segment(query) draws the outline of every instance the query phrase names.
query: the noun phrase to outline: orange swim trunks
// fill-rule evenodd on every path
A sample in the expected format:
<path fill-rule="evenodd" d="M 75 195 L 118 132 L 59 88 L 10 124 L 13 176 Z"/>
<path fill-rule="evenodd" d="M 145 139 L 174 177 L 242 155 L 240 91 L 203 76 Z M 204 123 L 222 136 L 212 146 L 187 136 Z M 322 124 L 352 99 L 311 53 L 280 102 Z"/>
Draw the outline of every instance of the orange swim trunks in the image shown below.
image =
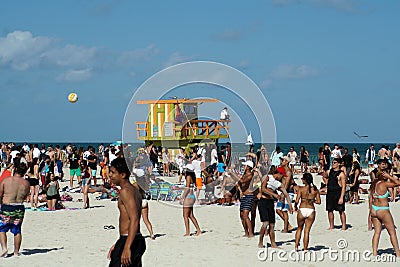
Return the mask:
<path fill-rule="evenodd" d="M 196 187 L 199 189 L 201 189 L 203 185 L 202 178 L 196 178 Z"/>

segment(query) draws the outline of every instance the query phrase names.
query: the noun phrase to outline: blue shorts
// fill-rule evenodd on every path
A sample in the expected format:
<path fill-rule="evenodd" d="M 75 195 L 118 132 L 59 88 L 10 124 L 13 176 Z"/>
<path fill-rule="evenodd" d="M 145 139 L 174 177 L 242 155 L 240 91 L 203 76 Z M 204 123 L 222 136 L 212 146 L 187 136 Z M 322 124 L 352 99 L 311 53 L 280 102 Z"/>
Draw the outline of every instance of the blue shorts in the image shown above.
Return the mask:
<path fill-rule="evenodd" d="M 89 182 L 89 178 L 82 178 L 82 186 L 90 185 Z"/>
<path fill-rule="evenodd" d="M 96 178 L 97 170 L 92 169 L 91 172 L 93 177 Z"/>
<path fill-rule="evenodd" d="M 249 195 L 244 195 L 240 200 L 240 211 L 246 210 L 251 211 L 252 208 L 254 203 L 254 195 L 252 194 L 247 194 Z"/>
<path fill-rule="evenodd" d="M 369 166 L 370 165 L 374 165 L 374 161 L 368 161 Z"/>
<path fill-rule="evenodd" d="M 289 205 L 285 197 L 282 201 L 277 201 L 276 208 L 277 209 L 284 211 L 288 211 L 289 209 Z M 292 194 L 289 194 L 289 197 L 292 201 Z"/>
<path fill-rule="evenodd" d="M 59 174 L 63 174 L 63 162 L 61 160 L 57 160 L 57 170 Z"/>
<path fill-rule="evenodd" d="M 15 235 L 20 234 L 21 232 L 21 228 L 25 212 L 25 208 L 24 205 L 20 204 L 14 205 L 6 204 L 2 204 L 0 210 L 0 232 L 6 232 L 10 231 Z"/>

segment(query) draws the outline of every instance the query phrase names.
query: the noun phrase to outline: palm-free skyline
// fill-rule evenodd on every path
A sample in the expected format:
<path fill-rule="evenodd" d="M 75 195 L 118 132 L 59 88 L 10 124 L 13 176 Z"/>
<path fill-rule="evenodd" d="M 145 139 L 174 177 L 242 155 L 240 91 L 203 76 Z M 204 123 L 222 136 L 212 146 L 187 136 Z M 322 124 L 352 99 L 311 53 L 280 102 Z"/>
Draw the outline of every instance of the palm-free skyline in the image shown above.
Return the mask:
<path fill-rule="evenodd" d="M 241 3 L 222 1 L 183 2 L 179 1 L 75 1 L 5 1 L 0 10 L 0 110 L 3 118 L 0 139 L 8 141 L 113 141 L 120 138 L 126 108 L 136 89 L 152 75 L 174 64 L 190 61 L 214 61 L 234 67 L 245 74 L 257 84 L 270 106 L 275 120 L 278 142 L 396 142 L 400 139 L 396 119 L 398 113 L 400 40 L 398 36 L 400 3 L 396 1 L 319 0 L 278 0 Z M 78 92 L 79 102 L 72 105 L 66 100 L 69 92 Z M 198 87 L 188 88 L 182 97 L 198 95 Z M 354 133 L 370 137 L 360 140 Z M 243 120 L 247 114 L 238 114 Z M 155 98 L 149 91 L 149 99 Z"/>

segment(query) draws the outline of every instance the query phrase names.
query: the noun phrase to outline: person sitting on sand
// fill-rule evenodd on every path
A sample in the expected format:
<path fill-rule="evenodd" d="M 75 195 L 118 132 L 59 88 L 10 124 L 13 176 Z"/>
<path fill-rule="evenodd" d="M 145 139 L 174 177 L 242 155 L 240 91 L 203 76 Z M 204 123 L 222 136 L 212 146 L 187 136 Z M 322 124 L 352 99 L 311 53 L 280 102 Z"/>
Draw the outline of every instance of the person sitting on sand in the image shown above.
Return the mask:
<path fill-rule="evenodd" d="M 196 176 L 194 172 L 194 167 L 190 164 L 188 164 L 184 167 L 185 171 L 186 186 L 181 198 L 180 203 L 183 204 L 183 215 L 185 227 L 186 231 L 184 236 L 190 236 L 190 231 L 189 218 L 194 225 L 196 229 L 196 235 L 200 235 L 201 231 L 197 220 L 194 215 L 193 210 L 193 206 L 196 199 L 194 193 L 194 187 L 196 184 Z"/>
<path fill-rule="evenodd" d="M 88 188 L 88 193 L 94 193 L 101 192 L 102 194 L 100 198 L 101 199 L 113 198 L 115 195 L 115 189 L 113 188 L 112 187 L 110 183 L 106 182 L 105 181 L 104 185 L 92 186 Z"/>
<path fill-rule="evenodd" d="M 295 210 L 298 211 L 297 215 L 297 219 L 298 227 L 295 236 L 295 250 L 298 251 L 299 244 L 301 237 L 301 233 L 304 226 L 303 250 L 306 251 L 308 250 L 309 238 L 309 234 L 313 223 L 315 219 L 315 209 L 314 204 L 321 204 L 321 200 L 319 192 L 317 188 L 313 182 L 313 176 L 309 173 L 305 173 L 302 178 L 304 185 L 305 186 L 299 187 L 295 203 Z M 299 209 L 296 207 L 301 199 L 301 203 Z"/>
<path fill-rule="evenodd" d="M 19 252 L 22 240 L 21 228 L 25 213 L 25 208 L 23 202 L 30 190 L 30 185 L 28 181 L 23 178 L 28 169 L 27 165 L 24 163 L 20 163 L 15 170 L 14 176 L 8 177 L 4 179 L 0 182 L 0 240 L 2 251 L 0 257 L 6 257 L 8 252 L 7 247 L 7 238 L 6 233 L 10 230 L 14 235 L 14 256 L 20 256 Z"/>
<path fill-rule="evenodd" d="M 269 235 L 272 248 L 279 248 L 275 241 L 275 235 L 274 231 L 275 221 L 275 216 L 274 199 L 279 199 L 286 198 L 289 202 L 289 196 L 281 182 L 284 175 L 286 174 L 283 169 L 279 169 L 271 168 L 270 172 L 262 178 L 262 182 L 259 195 L 260 199 L 258 206 L 260 218 L 262 224 L 259 235 L 259 242 L 258 247 L 260 248 L 264 247 L 263 242 L 264 235 Z M 291 203 L 289 207 L 290 212 L 292 212 L 292 208 Z M 278 194 L 277 190 L 281 191 L 282 195 Z"/>
<path fill-rule="evenodd" d="M 388 201 L 389 193 L 388 188 L 392 188 L 400 186 L 400 180 L 394 177 L 389 174 L 390 170 L 386 169 L 387 163 L 387 159 L 379 159 L 377 163 L 378 163 L 378 171 L 376 175 L 376 179 L 371 183 L 369 201 L 370 214 L 374 228 L 374 234 L 372 239 L 372 243 L 373 255 L 376 256 L 378 255 L 378 246 L 383 224 L 388 231 L 393 248 L 397 257 L 400 257 L 400 253 L 399 246 L 394 223 L 392 215 L 390 211 Z"/>

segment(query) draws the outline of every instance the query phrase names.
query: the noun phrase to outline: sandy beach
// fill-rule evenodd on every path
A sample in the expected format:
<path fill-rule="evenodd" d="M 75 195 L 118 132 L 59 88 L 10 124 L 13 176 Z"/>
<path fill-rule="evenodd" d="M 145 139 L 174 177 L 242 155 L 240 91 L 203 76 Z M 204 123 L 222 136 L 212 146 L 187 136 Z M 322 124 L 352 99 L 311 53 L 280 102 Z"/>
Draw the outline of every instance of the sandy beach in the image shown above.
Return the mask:
<path fill-rule="evenodd" d="M 157 240 L 150 240 L 145 224 L 141 221 L 141 232 L 146 238 L 147 249 L 143 257 L 143 266 L 264 266 L 272 263 L 278 266 L 285 264 L 282 260 L 287 259 L 289 263 L 301 266 L 316 266 L 324 249 L 338 249 L 338 239 L 344 239 L 348 246 L 341 251 L 358 250 L 361 254 L 366 250 L 371 250 L 371 242 L 372 232 L 367 231 L 368 206 L 366 201 L 367 195 L 360 195 L 363 203 L 359 205 L 346 205 L 348 231 L 339 230 L 340 223 L 338 214 L 335 214 L 335 223 L 339 229 L 328 231 L 327 213 L 325 211 L 325 196 L 322 196 L 322 204 L 317 207 L 317 216 L 311 232 L 310 247 L 318 256 L 317 260 L 294 262 L 288 255 L 294 249 L 294 233 L 282 234 L 283 222 L 278 219 L 276 225 L 276 241 L 288 254 L 278 259 L 276 254 L 264 261 L 258 259 L 257 254 L 259 250 L 257 246 L 258 238 L 244 238 L 239 216 L 239 206 L 222 206 L 216 205 L 196 206 L 194 211 L 203 232 L 201 236 L 184 237 L 184 226 L 182 216 L 182 209 L 168 202 L 149 200 L 150 217 Z M 0 266 L 107 266 L 109 262 L 106 258 L 109 247 L 118 239 L 118 217 L 117 202 L 108 200 L 96 200 L 97 194 L 90 194 L 91 208 L 87 210 L 82 209 L 82 203 L 77 201 L 83 194 L 72 192 L 73 202 L 63 202 L 68 209 L 55 211 L 37 211 L 27 210 L 23 227 L 22 255 L 18 257 L 11 257 L 0 259 Z M 373 262 L 366 262 L 362 257 L 359 262 L 330 259 L 326 254 L 323 265 L 332 266 L 339 263 L 348 266 L 377 265 Z M 386 230 L 382 235 L 379 247 L 384 256 L 394 254 Z M 400 215 L 400 202 L 390 204 L 395 222 L 398 226 Z M 13 244 L 12 235 L 8 234 L 8 246 L 11 254 Z M 290 215 L 290 223 L 296 227 L 296 214 Z M 256 232 L 261 228 L 257 212 Z M 114 225 L 116 229 L 105 230 L 104 225 Z M 318 185 L 322 176 L 316 176 L 315 180 Z M 385 266 L 395 266 L 396 263 L 385 263 Z M 177 178 L 169 178 L 172 182 Z M 274 250 L 269 248 L 268 253 Z M 397 229 L 398 237 L 400 233 Z"/>

